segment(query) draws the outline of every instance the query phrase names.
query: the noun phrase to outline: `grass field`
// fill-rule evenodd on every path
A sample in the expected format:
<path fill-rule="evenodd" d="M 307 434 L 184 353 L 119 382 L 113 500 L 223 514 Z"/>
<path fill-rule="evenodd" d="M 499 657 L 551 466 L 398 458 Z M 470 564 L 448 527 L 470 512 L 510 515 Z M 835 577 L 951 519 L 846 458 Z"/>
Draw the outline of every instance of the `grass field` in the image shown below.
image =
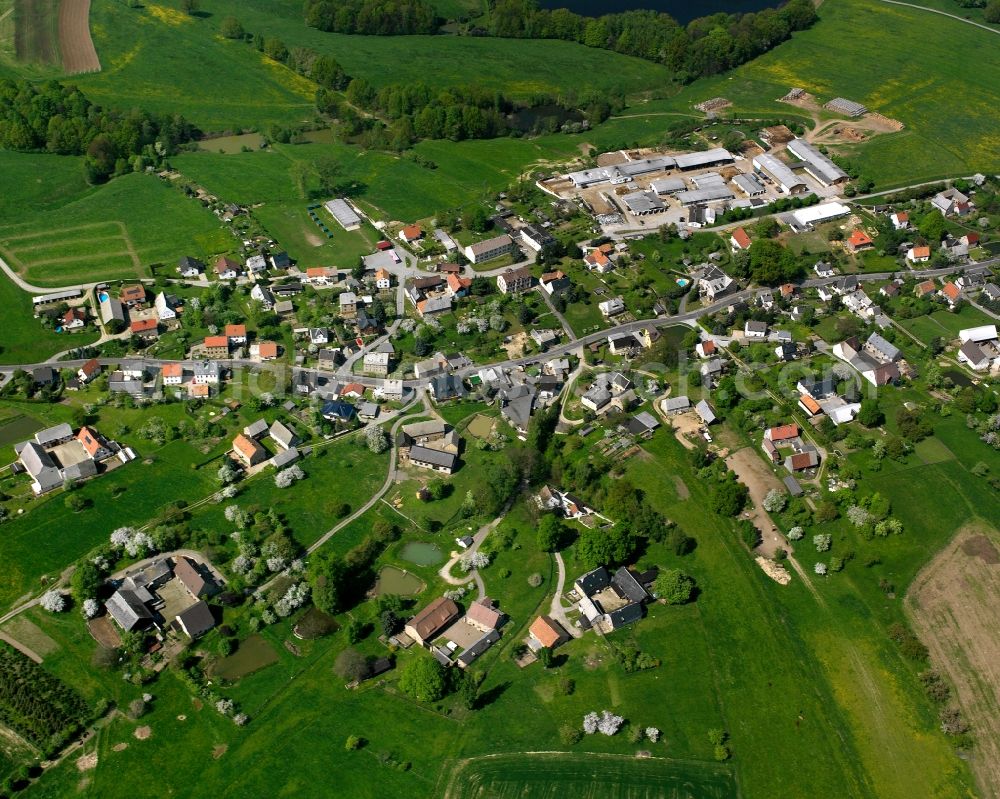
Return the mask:
<path fill-rule="evenodd" d="M 489 756 L 463 761 L 454 768 L 442 796 L 446 799 L 544 799 L 548 797 L 572 795 L 584 799 L 725 799 L 740 796 L 730 767 L 667 760 L 569 754 L 525 754 Z"/>
<path fill-rule="evenodd" d="M 438 85 L 461 85 L 473 80 L 516 97 L 589 88 L 632 93 L 661 89 L 671 79 L 667 69 L 639 60 L 562 41 L 489 40 L 472 37 L 372 37 L 327 34 L 305 26 L 300 3 L 290 0 L 220 0 L 212 5 L 211 13 L 200 17 L 184 14 L 175 0 L 150 4 L 137 9 L 125 9 L 113 0 L 95 0 L 91 14 L 92 34 L 104 68 L 101 73 L 75 78 L 95 101 L 126 107 L 138 105 L 151 110 L 182 113 L 207 130 L 237 130 L 244 127 L 309 120 L 313 117 L 314 84 L 271 61 L 244 43 L 220 39 L 218 22 L 230 13 L 238 18 L 246 30 L 280 38 L 290 47 L 303 46 L 335 56 L 352 76 L 363 76 L 375 85 L 426 79 L 431 73 Z M 214 76 L 209 91 L 201 78 L 205 73 Z"/>
<path fill-rule="evenodd" d="M 58 22 L 60 0 L 14 0 L 13 17 L 14 21 L 15 55 L 18 61 L 36 65 L 55 66 L 60 65 L 60 52 Z"/>
<path fill-rule="evenodd" d="M 3 153 L 0 162 L 12 175 L 11 192 L 0 201 L 0 254 L 25 280 L 40 286 L 59 286 L 77 283 L 150 276 L 150 265 L 158 263 L 172 264 L 185 253 L 206 258 L 232 247 L 232 237 L 208 210 L 150 175 L 129 174 L 104 186 L 89 188 L 82 184 L 80 159 Z"/>
<path fill-rule="evenodd" d="M 957 314 L 946 310 L 939 310 L 925 316 L 897 320 L 899 324 L 923 342 L 928 343 L 935 338 L 941 338 L 947 341 L 957 338 L 959 330 L 986 324 L 990 324 L 994 321 L 985 314 L 972 306 L 966 305 Z"/>
<path fill-rule="evenodd" d="M 39 320 L 34 318 L 32 303 L 28 295 L 17 287 L 6 275 L 0 274 L 0 302 L 4 306 L 2 333 L 0 340 L 0 363 L 19 364 L 40 362 L 56 353 L 64 350 L 87 345 L 96 341 L 99 335 L 95 327 L 88 331 L 70 336 L 56 333 L 40 324 Z"/>

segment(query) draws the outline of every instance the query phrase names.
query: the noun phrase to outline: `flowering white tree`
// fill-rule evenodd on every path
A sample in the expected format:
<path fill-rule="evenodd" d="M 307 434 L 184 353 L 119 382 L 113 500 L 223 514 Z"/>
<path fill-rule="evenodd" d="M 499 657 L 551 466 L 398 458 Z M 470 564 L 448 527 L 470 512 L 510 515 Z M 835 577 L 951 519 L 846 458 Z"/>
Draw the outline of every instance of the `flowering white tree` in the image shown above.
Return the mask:
<path fill-rule="evenodd" d="M 239 487 L 233 484 L 229 484 L 222 488 L 218 494 L 219 500 L 235 498 L 239 492 Z"/>
<path fill-rule="evenodd" d="M 461 558 L 460 565 L 464 572 L 468 572 L 474 569 L 484 568 L 490 564 L 490 557 L 484 553 L 478 551 L 474 553 L 468 553 Z"/>
<path fill-rule="evenodd" d="M 583 729 L 586 734 L 593 734 L 597 732 L 600 718 L 596 712 L 590 712 L 583 717 Z"/>
<path fill-rule="evenodd" d="M 94 598 L 87 598 L 82 605 L 82 614 L 87 619 L 95 618 L 98 614 L 100 609 L 99 604 Z"/>
<path fill-rule="evenodd" d="M 245 574 L 252 570 L 254 563 L 253 558 L 241 554 L 234 559 L 230 565 L 232 571 L 237 574 Z"/>
<path fill-rule="evenodd" d="M 249 718 L 246 713 L 239 712 L 235 714 L 232 718 L 233 722 L 238 726 L 244 726 L 248 722 Z"/>
<path fill-rule="evenodd" d="M 648 739 L 653 742 L 657 742 L 661 735 L 661 731 L 657 728 L 652 726 L 645 729 L 645 734 Z"/>
<path fill-rule="evenodd" d="M 303 479 L 306 475 L 296 464 L 279 472 L 275 476 L 275 485 L 280 488 L 286 488 L 290 486 L 297 480 Z"/>
<path fill-rule="evenodd" d="M 366 428 L 365 435 L 366 444 L 370 451 L 376 454 L 380 454 L 388 450 L 390 445 L 389 436 L 382 426 L 372 425 Z"/>
<path fill-rule="evenodd" d="M 289 565 L 289 570 L 293 573 L 300 573 L 304 571 L 305 567 L 304 562 L 300 559 L 294 559 Z"/>
<path fill-rule="evenodd" d="M 305 583 L 297 583 L 289 588 L 282 598 L 275 603 L 274 609 L 279 617 L 285 617 L 291 614 L 293 610 L 303 605 L 308 597 L 309 589 Z"/>
<path fill-rule="evenodd" d="M 608 711 L 604 710 L 598 723 L 598 731 L 607 736 L 612 736 L 616 734 L 624 722 L 624 718 Z"/>
<path fill-rule="evenodd" d="M 848 519 L 857 527 L 863 527 L 871 523 L 872 519 L 871 515 L 865 508 L 855 505 L 849 508 L 846 514 Z"/>
<path fill-rule="evenodd" d="M 787 536 L 789 540 L 796 541 L 802 539 L 804 535 L 804 528 L 800 526 L 793 526 L 788 532 Z"/>
<path fill-rule="evenodd" d="M 827 564 L 821 562 L 817 562 L 814 567 L 814 572 L 818 575 L 826 575 L 828 570 Z"/>
<path fill-rule="evenodd" d="M 130 557 L 143 557 L 149 552 L 155 552 L 156 548 L 152 538 L 147 534 L 143 532 L 136 532 L 124 547 L 126 554 Z"/>
<path fill-rule="evenodd" d="M 50 612 L 55 613 L 63 612 L 66 608 L 66 599 L 58 590 L 50 590 L 43 595 L 40 600 L 40 604 L 42 608 Z"/>
<path fill-rule="evenodd" d="M 235 526 L 242 529 L 246 527 L 248 519 L 248 514 L 239 507 L 235 505 L 231 505 L 226 507 L 224 514 L 227 520 L 235 524 Z"/>
<path fill-rule="evenodd" d="M 122 527 L 113 531 L 110 536 L 110 544 L 114 549 L 119 550 L 125 547 L 130 541 L 135 531 L 130 527 Z"/>
<path fill-rule="evenodd" d="M 235 705 L 231 699 L 219 699 L 215 705 L 216 709 L 220 714 L 229 715 L 233 712 Z"/>
<path fill-rule="evenodd" d="M 275 623 L 277 620 L 277 616 L 272 610 L 268 609 L 264 609 L 261 614 L 261 619 L 263 623 L 269 625 Z"/>
<path fill-rule="evenodd" d="M 282 556 L 274 556 L 267 558 L 266 563 L 268 570 L 273 573 L 280 572 L 285 568 L 287 561 Z"/>
<path fill-rule="evenodd" d="M 456 588 L 443 593 L 444 598 L 449 599 L 456 601 L 462 598 L 466 593 L 464 588 Z"/>
<path fill-rule="evenodd" d="M 235 481 L 237 477 L 237 472 L 230 462 L 226 461 L 217 471 L 217 478 L 222 484 L 226 485 Z"/>
<path fill-rule="evenodd" d="M 813 537 L 813 542 L 818 552 L 824 552 L 830 549 L 832 542 L 832 536 L 829 534 L 818 534 Z"/>
<path fill-rule="evenodd" d="M 774 513 L 781 512 L 785 507 L 787 503 L 787 499 L 785 493 L 777 489 L 771 489 L 765 496 L 763 500 L 763 507 L 770 513 Z"/>

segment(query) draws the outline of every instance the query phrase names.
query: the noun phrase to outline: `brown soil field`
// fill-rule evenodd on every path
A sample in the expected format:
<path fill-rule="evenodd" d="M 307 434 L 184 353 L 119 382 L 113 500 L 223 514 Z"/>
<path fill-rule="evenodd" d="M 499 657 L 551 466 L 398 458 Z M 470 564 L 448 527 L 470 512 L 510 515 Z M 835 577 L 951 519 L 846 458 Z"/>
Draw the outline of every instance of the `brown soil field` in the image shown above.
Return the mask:
<path fill-rule="evenodd" d="M 14 11 L 15 53 L 17 61 L 54 66 L 59 64 L 58 39 L 58 16 L 59 0 L 15 0 Z"/>
<path fill-rule="evenodd" d="M 90 0 L 62 0 L 59 9 L 58 28 L 59 44 L 64 72 L 68 74 L 76 74 L 100 71 L 101 65 L 90 33 L 89 22 Z"/>
<path fill-rule="evenodd" d="M 735 452 L 726 458 L 726 464 L 736 475 L 738 480 L 747 486 L 754 508 L 746 514 L 761 533 L 761 543 L 756 550 L 767 557 L 773 557 L 779 548 L 788 548 L 787 542 L 773 522 L 763 506 L 764 497 L 771 490 L 785 491 L 783 483 L 778 479 L 759 455 L 749 446 Z"/>
<path fill-rule="evenodd" d="M 1000 701 L 1000 550 L 1000 533 L 983 523 L 963 527 L 949 545 L 922 570 L 909 589 L 905 603 L 915 631 L 928 648 L 933 666 L 949 679 L 954 689 L 954 696 L 972 728 L 974 746 L 970 762 L 984 797 L 1000 797 L 1000 715 L 996 712 Z"/>

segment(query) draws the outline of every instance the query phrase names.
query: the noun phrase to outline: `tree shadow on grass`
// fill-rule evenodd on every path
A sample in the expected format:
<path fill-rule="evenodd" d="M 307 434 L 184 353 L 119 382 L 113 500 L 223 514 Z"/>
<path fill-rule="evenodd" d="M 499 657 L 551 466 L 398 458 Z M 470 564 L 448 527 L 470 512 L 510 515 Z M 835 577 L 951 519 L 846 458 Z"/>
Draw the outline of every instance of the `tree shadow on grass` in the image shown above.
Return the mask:
<path fill-rule="evenodd" d="M 474 709 L 479 710 L 487 707 L 497 701 L 506 691 L 511 685 L 511 681 L 506 681 L 495 686 L 486 691 L 480 693 L 476 700 Z"/>

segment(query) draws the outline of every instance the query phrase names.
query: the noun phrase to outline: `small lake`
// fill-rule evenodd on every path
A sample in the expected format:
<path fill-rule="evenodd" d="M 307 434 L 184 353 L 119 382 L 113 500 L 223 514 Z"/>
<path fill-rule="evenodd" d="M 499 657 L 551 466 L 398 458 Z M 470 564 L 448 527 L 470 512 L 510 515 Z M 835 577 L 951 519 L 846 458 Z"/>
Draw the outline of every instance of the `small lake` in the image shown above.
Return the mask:
<path fill-rule="evenodd" d="M 419 566 L 431 566 L 443 562 L 444 558 L 443 552 L 436 544 L 427 542 L 410 542 L 403 547 L 399 554 L 401 559 Z"/>
<path fill-rule="evenodd" d="M 943 376 L 949 378 L 955 386 L 962 387 L 967 387 L 972 385 L 972 380 L 964 373 L 956 369 L 949 369 L 942 372 Z"/>
<path fill-rule="evenodd" d="M 423 591 L 424 583 L 420 578 L 408 572 L 393 566 L 385 566 L 380 570 L 375 589 L 376 595 L 388 595 L 413 596 Z"/>
<path fill-rule="evenodd" d="M 273 646 L 260 635 L 253 635 L 240 643 L 237 651 L 218 662 L 212 669 L 212 674 L 228 681 L 235 681 L 255 672 L 278 661 L 278 655 Z"/>
<path fill-rule="evenodd" d="M 606 14 L 626 11 L 647 9 L 669 14 L 681 23 L 687 23 L 693 19 L 721 12 L 730 13 L 757 11 L 774 6 L 778 3 L 767 0 L 700 0 L 696 3 L 685 0 L 540 0 L 541 7 L 549 9 L 566 8 L 581 15 L 596 17 Z"/>
<path fill-rule="evenodd" d="M 12 445 L 28 439 L 44 426 L 42 422 L 30 416 L 19 415 L 0 425 L 0 446 Z"/>

